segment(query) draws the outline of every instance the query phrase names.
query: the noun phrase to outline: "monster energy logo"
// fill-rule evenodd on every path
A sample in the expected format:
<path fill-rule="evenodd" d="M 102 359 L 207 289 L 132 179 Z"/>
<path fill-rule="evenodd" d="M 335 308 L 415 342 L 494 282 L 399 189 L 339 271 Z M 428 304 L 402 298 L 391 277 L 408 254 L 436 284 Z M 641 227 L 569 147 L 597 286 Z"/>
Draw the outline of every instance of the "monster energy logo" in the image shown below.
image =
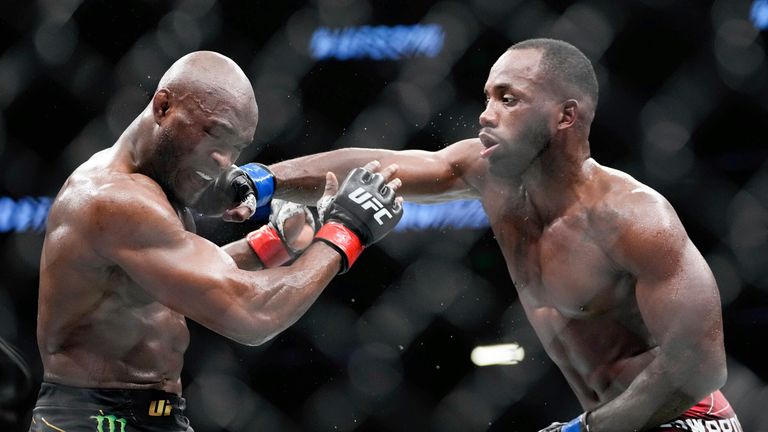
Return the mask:
<path fill-rule="evenodd" d="M 90 416 L 91 419 L 95 419 L 97 422 L 97 432 L 124 432 L 126 427 L 127 421 L 123 418 L 118 418 L 113 415 L 99 415 L 95 416 Z M 108 430 L 106 431 L 103 428 L 104 420 L 107 420 Z M 116 423 L 120 423 L 120 430 L 118 431 L 116 428 Z"/>

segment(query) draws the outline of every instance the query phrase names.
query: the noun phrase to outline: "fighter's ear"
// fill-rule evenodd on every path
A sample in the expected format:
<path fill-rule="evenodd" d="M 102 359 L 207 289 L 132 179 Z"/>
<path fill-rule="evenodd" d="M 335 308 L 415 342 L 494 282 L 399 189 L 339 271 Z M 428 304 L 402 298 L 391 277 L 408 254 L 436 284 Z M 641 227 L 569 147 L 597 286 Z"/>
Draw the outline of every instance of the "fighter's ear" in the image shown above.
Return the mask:
<path fill-rule="evenodd" d="M 152 105 L 153 115 L 157 124 L 161 123 L 163 119 L 167 117 L 170 106 L 170 102 L 171 96 L 169 90 L 163 88 L 158 90 L 155 94 L 152 100 Z"/>
<path fill-rule="evenodd" d="M 572 127 L 575 123 L 577 119 L 579 104 L 575 99 L 569 99 L 561 104 L 560 109 L 558 122 L 557 127 L 559 130 L 566 129 Z"/>

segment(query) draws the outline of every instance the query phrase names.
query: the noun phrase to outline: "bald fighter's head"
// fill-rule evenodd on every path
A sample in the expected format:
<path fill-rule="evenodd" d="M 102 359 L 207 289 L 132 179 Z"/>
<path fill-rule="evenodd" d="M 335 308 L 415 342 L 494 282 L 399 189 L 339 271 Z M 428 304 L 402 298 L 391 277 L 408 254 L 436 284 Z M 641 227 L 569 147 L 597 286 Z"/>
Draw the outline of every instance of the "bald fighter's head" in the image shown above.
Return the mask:
<path fill-rule="evenodd" d="M 254 131 L 258 120 L 258 110 L 252 86 L 248 78 L 239 66 L 229 58 L 218 53 L 210 51 L 198 51 L 183 56 L 170 67 L 160 79 L 156 92 L 166 89 L 179 96 L 190 95 L 199 99 L 199 104 L 203 110 L 214 110 L 220 104 L 225 102 L 230 104 L 242 115 L 242 121 L 248 123 L 252 122 Z"/>
<path fill-rule="evenodd" d="M 176 61 L 161 78 L 150 105 L 154 123 L 150 167 L 151 175 L 163 188 L 170 197 L 189 207 L 200 194 L 223 170 L 232 165 L 242 151 L 253 139 L 258 119 L 258 109 L 250 81 L 238 65 L 226 56 L 210 51 L 201 51 L 188 54 Z"/>

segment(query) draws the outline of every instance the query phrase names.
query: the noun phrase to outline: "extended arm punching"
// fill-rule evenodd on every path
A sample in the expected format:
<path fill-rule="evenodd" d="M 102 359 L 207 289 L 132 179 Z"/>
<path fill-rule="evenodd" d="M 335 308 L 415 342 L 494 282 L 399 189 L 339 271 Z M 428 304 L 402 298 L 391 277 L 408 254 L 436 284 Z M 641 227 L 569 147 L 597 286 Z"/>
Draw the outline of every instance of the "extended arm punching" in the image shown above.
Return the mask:
<path fill-rule="evenodd" d="M 379 160 L 384 167 L 396 163 L 398 176 L 404 185 L 400 192 L 407 201 L 432 202 L 463 198 L 478 198 L 477 192 L 474 185 L 485 172 L 484 161 L 479 158 L 479 154 L 483 147 L 477 139 L 471 139 L 458 142 L 439 151 L 433 152 L 414 150 L 395 151 L 376 149 L 354 148 L 342 149 L 293 159 L 275 164 L 268 167 L 274 172 L 276 179 L 275 195 L 283 199 L 310 204 L 317 200 L 321 193 L 326 172 L 332 172 L 342 179 L 352 169 L 372 160 Z"/>

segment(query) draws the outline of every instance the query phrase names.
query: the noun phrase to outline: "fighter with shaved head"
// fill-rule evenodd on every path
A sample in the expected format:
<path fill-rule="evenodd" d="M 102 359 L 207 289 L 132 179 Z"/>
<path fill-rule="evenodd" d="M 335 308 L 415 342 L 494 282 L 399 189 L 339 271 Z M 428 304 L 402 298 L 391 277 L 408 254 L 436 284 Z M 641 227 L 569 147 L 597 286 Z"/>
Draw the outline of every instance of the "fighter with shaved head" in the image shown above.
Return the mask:
<path fill-rule="evenodd" d="M 231 59 L 216 53 L 202 51 L 185 56 L 169 67 L 148 105 L 111 147 L 97 153 L 71 173 L 55 199 L 49 214 L 40 265 L 38 343 L 45 374 L 29 429 L 33 431 L 192 431 L 184 411 L 180 375 L 189 337 L 185 317 L 243 344 L 261 344 L 298 320 L 338 272 L 347 270 L 364 247 L 382 238 L 394 227 L 401 215 L 400 199 L 394 195 L 401 182 L 394 175 L 396 167 L 381 168 L 375 161 L 351 173 L 340 186 L 333 175 L 328 173 L 322 205 L 324 222 L 315 235 L 310 212 L 289 210 L 282 203 L 269 202 L 275 183 L 263 166 L 233 167 L 233 162 L 254 137 L 259 112 L 249 79 Z M 229 219 L 241 219 L 241 208 L 272 207 L 271 223 L 222 248 L 195 234 L 190 208 L 207 190 L 231 188 L 243 196 L 227 203 L 235 208 Z M 363 194 L 377 200 L 381 209 L 374 213 L 348 197 L 351 193 Z M 286 265 L 299 249 L 305 253 Z"/>

